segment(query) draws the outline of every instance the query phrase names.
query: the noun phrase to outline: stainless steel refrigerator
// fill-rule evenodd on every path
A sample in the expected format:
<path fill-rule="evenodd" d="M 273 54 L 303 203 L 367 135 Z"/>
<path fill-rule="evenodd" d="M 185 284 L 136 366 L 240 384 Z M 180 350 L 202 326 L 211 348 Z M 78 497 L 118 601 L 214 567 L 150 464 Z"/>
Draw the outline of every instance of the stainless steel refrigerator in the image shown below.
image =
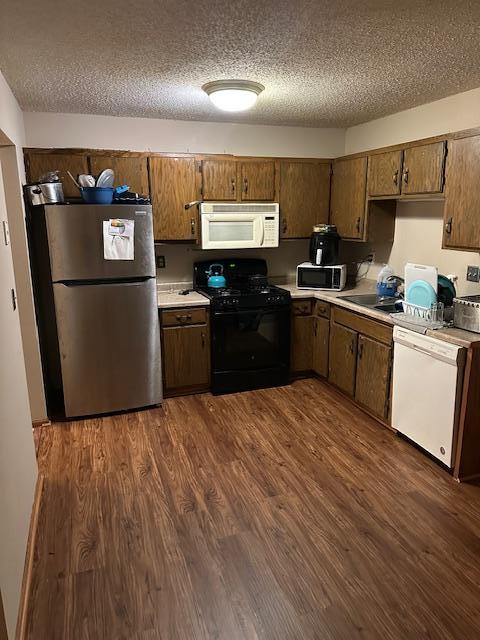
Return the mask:
<path fill-rule="evenodd" d="M 155 273 L 155 264 L 151 205 L 101 205 L 67 204 L 28 207 L 27 221 L 37 317 L 48 411 L 51 418 L 94 415 L 155 405 L 162 401 L 160 342 Z M 133 259 L 105 259 L 103 223 L 115 219 L 133 221 Z"/>

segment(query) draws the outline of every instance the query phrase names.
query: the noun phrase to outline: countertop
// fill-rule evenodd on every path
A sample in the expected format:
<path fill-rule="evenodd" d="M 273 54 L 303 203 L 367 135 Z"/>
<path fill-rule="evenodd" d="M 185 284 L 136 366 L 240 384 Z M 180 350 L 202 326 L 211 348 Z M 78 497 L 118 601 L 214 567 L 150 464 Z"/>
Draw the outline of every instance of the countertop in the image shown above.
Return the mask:
<path fill-rule="evenodd" d="M 277 285 L 290 291 L 292 299 L 311 298 L 317 299 L 332 303 L 350 310 L 356 313 L 382 322 L 386 324 L 394 324 L 390 315 L 381 311 L 361 306 L 351 302 L 342 299 L 341 296 L 356 294 L 374 293 L 376 288 L 376 282 L 373 280 L 362 280 L 355 286 L 347 285 L 341 292 L 305 290 L 303 289 L 298 289 L 294 283 L 281 284 Z M 463 347 L 469 348 L 476 343 L 480 343 L 480 334 L 453 327 L 446 327 L 441 329 L 427 330 L 426 335 Z"/>
<path fill-rule="evenodd" d="M 293 299 L 311 298 L 330 302 L 354 312 L 387 324 L 394 325 L 390 315 L 381 311 L 361 306 L 343 299 L 342 296 L 356 294 L 375 293 L 375 280 L 361 280 L 356 286 L 348 285 L 340 292 L 297 289 L 295 283 L 288 283 L 276 282 L 277 285 L 289 291 Z M 192 291 L 186 295 L 180 295 L 179 291 L 192 287 L 191 283 L 181 283 L 182 286 L 159 284 L 157 290 L 158 307 L 163 309 L 202 306 L 209 306 L 210 300 L 198 292 Z M 447 327 L 442 329 L 428 330 L 426 335 L 463 347 L 468 348 L 476 343 L 480 343 L 480 334 L 475 333 L 460 329 Z"/>
<path fill-rule="evenodd" d="M 191 291 L 186 295 L 180 295 L 180 291 L 186 288 L 175 290 L 172 292 L 168 290 L 162 290 L 157 287 L 157 299 L 159 308 L 179 308 L 201 306 L 207 306 L 211 302 L 205 296 L 195 291 Z"/>

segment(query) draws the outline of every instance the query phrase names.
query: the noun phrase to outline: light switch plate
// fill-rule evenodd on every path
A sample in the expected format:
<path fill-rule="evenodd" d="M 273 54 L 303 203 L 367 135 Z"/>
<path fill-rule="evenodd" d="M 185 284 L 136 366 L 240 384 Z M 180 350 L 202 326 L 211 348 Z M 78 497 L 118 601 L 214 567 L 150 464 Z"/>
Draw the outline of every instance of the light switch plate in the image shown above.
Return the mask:
<path fill-rule="evenodd" d="M 480 267 L 471 265 L 468 265 L 467 268 L 466 280 L 472 282 L 479 282 L 480 280 Z"/>
<path fill-rule="evenodd" d="M 8 222 L 4 219 L 2 222 L 4 238 L 5 245 L 8 246 L 10 243 L 10 236 Z"/>

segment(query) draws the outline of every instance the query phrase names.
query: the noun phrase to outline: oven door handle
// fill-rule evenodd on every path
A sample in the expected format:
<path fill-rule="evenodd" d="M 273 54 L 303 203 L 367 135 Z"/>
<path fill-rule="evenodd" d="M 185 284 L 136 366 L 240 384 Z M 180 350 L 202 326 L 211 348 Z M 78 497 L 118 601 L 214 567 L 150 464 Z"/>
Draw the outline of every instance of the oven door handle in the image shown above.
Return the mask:
<path fill-rule="evenodd" d="M 214 311 L 213 314 L 214 317 L 232 316 L 236 316 L 244 314 L 250 314 L 265 315 L 270 313 L 279 312 L 279 311 L 289 313 L 290 311 L 290 305 L 282 305 L 269 307 L 253 308 L 244 308 L 228 310 Z"/>

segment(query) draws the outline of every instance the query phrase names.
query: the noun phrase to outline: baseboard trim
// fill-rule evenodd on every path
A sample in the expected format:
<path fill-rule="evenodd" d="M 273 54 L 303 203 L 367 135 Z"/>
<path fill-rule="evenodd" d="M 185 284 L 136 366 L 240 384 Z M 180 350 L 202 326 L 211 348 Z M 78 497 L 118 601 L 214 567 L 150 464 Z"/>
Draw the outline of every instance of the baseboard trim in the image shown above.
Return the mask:
<path fill-rule="evenodd" d="M 16 632 L 16 640 L 24 640 L 26 633 L 27 615 L 31 588 L 34 554 L 37 532 L 41 500 L 44 482 L 44 475 L 39 473 L 37 479 L 30 523 L 29 535 L 27 545 L 23 578 Z"/>
<path fill-rule="evenodd" d="M 32 427 L 35 428 L 43 426 L 49 426 L 51 423 L 51 421 L 47 419 L 43 420 L 37 420 L 32 422 Z"/>

